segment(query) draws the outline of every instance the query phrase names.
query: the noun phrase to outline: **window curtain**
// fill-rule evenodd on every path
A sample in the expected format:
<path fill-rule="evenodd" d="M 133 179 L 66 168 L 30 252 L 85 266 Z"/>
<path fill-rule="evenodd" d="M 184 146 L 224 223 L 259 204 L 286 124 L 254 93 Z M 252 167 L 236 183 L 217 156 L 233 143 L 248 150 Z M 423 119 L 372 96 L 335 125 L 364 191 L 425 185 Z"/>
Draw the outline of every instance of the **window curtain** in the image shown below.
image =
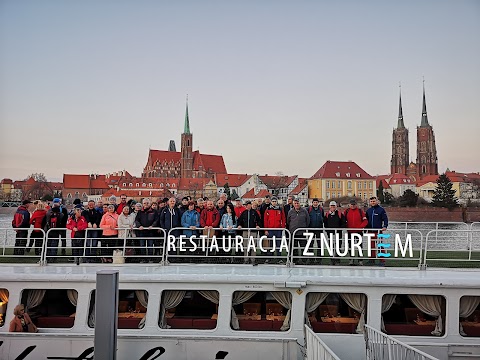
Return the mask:
<path fill-rule="evenodd" d="M 5 289 L 0 289 L 0 301 L 6 303 L 8 303 L 8 296 L 9 294 L 7 290 Z"/>
<path fill-rule="evenodd" d="M 382 299 L 381 318 L 381 329 L 384 333 L 386 331 L 384 323 L 383 314 L 384 313 L 390 310 L 390 309 L 394 303 L 396 298 L 396 295 L 390 294 L 386 294 L 388 295 L 384 295 Z"/>
<path fill-rule="evenodd" d="M 198 291 L 199 294 L 208 300 L 217 305 L 219 304 L 219 292 L 214 290 L 202 290 Z"/>
<path fill-rule="evenodd" d="M 167 310 L 176 307 L 183 299 L 186 293 L 186 290 L 165 290 L 163 296 L 163 301 L 160 308 L 160 327 L 164 329 L 171 327 L 167 324 L 167 320 L 165 316 Z"/>
<path fill-rule="evenodd" d="M 280 329 L 281 331 L 285 331 L 289 329 L 290 327 L 291 308 L 292 304 L 292 295 L 290 292 L 286 291 L 282 291 L 278 292 L 271 292 L 271 294 L 277 302 L 281 304 L 284 307 L 288 309 L 284 322 Z"/>
<path fill-rule="evenodd" d="M 480 297 L 478 296 L 463 296 L 460 301 L 460 305 L 459 316 L 461 318 L 467 318 L 474 313 L 474 312 L 480 303 Z M 465 336 L 466 336 L 466 334 L 463 329 L 461 322 L 460 321 L 459 326 L 460 335 Z"/>
<path fill-rule="evenodd" d="M 25 312 L 41 304 L 46 292 L 46 290 L 35 289 L 31 289 L 29 290 L 28 291 L 27 298 L 25 306 Z"/>
<path fill-rule="evenodd" d="M 408 295 L 408 297 L 419 310 L 429 315 L 437 318 L 435 328 L 431 333 L 432 335 L 439 336 L 443 333 L 443 323 L 441 315 L 441 311 L 442 297 L 437 295 Z"/>
<path fill-rule="evenodd" d="M 315 311 L 325 300 L 328 297 L 329 293 L 308 293 L 306 298 L 305 309 L 305 323 L 311 328 L 312 328 L 308 315 L 310 313 Z"/>
<path fill-rule="evenodd" d="M 233 294 L 232 303 L 231 314 L 232 312 L 231 319 L 231 327 L 236 330 L 240 329 L 239 328 L 239 322 L 237 316 L 233 307 L 237 305 L 241 304 L 251 299 L 256 293 L 257 292 L 247 291 L 238 291 Z"/>
<path fill-rule="evenodd" d="M 356 311 L 360 312 L 360 318 L 356 330 L 357 333 L 364 333 L 364 332 L 366 305 L 367 303 L 365 294 L 349 293 L 343 293 L 339 295 L 347 304 L 349 306 Z"/>
<path fill-rule="evenodd" d="M 135 293 L 137 298 L 141 305 L 145 307 L 146 309 L 148 306 L 148 292 L 143 290 L 135 290 Z M 138 326 L 139 329 L 143 328 L 145 325 L 146 317 L 146 313 L 145 315 L 141 320 Z"/>
<path fill-rule="evenodd" d="M 68 298 L 72 305 L 76 307 L 77 306 L 78 298 L 78 292 L 76 290 L 70 289 L 68 291 L 67 289 L 67 294 Z"/>

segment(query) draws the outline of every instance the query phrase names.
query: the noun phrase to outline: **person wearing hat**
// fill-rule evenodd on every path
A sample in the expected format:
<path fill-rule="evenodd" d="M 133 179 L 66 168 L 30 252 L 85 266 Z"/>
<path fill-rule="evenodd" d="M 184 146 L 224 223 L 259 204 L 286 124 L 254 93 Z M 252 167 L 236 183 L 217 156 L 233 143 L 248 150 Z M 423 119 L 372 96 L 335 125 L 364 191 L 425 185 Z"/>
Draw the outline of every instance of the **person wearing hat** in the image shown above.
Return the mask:
<path fill-rule="evenodd" d="M 342 236 L 342 232 L 341 228 L 345 228 L 345 218 L 340 210 L 337 209 L 337 204 L 335 201 L 331 201 L 329 205 L 329 211 L 325 214 L 324 219 L 324 227 L 327 229 L 335 229 L 333 230 L 326 230 L 327 237 L 333 236 L 335 240 L 336 233 Z M 331 259 L 331 265 L 338 265 L 341 261 L 338 259 Z M 341 247 L 342 240 L 340 244 Z"/>
<path fill-rule="evenodd" d="M 61 249 L 61 254 L 62 256 L 66 256 L 66 242 L 67 234 L 66 225 L 68 220 L 69 214 L 65 206 L 62 205 L 62 199 L 60 198 L 54 198 L 52 208 L 54 207 L 58 207 L 60 212 L 63 214 L 57 227 L 62 229 L 57 231 L 54 233 L 60 237 Z M 78 199 L 77 204 L 80 202 L 80 199 Z M 47 215 L 48 217 L 48 213 L 47 211 Z M 57 246 L 58 248 L 58 243 Z"/>
<path fill-rule="evenodd" d="M 12 225 L 16 232 L 16 238 L 15 242 L 14 255 L 24 255 L 28 237 L 28 229 L 30 226 L 30 212 L 33 211 L 33 205 L 32 201 L 28 200 L 24 200 L 21 205 L 17 208 L 12 221 Z"/>
<path fill-rule="evenodd" d="M 351 199 L 349 203 L 349 208 L 345 209 L 344 215 L 347 229 L 357 229 L 355 230 L 346 230 L 350 237 L 353 234 L 357 234 L 361 236 L 363 235 L 363 231 L 359 230 L 364 228 L 368 225 L 368 221 L 365 212 L 357 206 L 357 203 L 355 199 Z M 355 265 L 355 259 L 351 259 L 348 265 Z M 359 265 L 363 265 L 363 261 L 361 259 L 357 261 Z"/>
<path fill-rule="evenodd" d="M 189 210 L 189 203 L 188 196 L 187 198 L 186 196 L 182 198 L 181 203 L 179 207 L 180 214 L 182 217 L 184 213 Z"/>

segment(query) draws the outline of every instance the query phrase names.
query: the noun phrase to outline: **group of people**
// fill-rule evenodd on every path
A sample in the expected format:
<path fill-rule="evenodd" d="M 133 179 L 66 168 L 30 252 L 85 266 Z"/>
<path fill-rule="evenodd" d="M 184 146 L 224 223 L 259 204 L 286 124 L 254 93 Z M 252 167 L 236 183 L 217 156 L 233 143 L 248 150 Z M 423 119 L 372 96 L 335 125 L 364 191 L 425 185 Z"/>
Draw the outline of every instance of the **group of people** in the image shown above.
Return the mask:
<path fill-rule="evenodd" d="M 370 198 L 370 208 L 365 211 L 359 208 L 355 200 L 351 200 L 346 210 L 340 209 L 335 201 L 330 201 L 328 210 L 323 209 L 318 199 L 313 199 L 311 206 L 302 207 L 297 199 L 289 196 L 285 205 L 281 206 L 276 196 L 266 196 L 264 201 L 243 201 L 239 198 L 232 201 L 224 194 L 215 202 L 207 197 L 194 201 L 189 197 L 183 197 L 180 203 L 173 197 L 154 202 L 147 198 L 143 199 L 141 203 L 128 200 L 126 195 L 121 195 L 118 205 L 115 196 L 111 196 L 108 203 L 89 201 L 85 208 L 79 199 L 74 200 L 74 209 L 69 213 L 59 198 L 54 199 L 50 207 L 40 201 L 32 202 L 26 199 L 17 210 L 12 223 L 17 233 L 14 255 L 22 255 L 34 246 L 36 255 L 40 254 L 43 244 L 43 231 L 48 232 L 47 241 L 47 256 L 49 261 L 55 261 L 61 241 L 61 255 L 66 257 L 66 229 L 71 229 L 72 247 L 72 254 L 77 264 L 81 262 L 97 262 L 99 255 L 102 262 L 112 262 L 113 249 L 127 249 L 128 259 L 138 262 L 152 262 L 155 255 L 160 255 L 163 237 L 170 231 L 173 236 L 185 235 L 188 237 L 201 235 L 242 235 L 246 238 L 254 229 L 257 234 L 267 235 L 270 242 L 274 236 L 276 240 L 276 256 L 280 257 L 280 243 L 284 228 L 288 229 L 293 236 L 297 229 L 311 228 L 317 239 L 324 230 L 327 235 L 341 231 L 345 227 L 348 233 L 362 233 L 362 229 L 368 229 L 377 234 L 385 231 L 388 225 L 387 212 L 380 206 L 376 197 Z M 245 262 L 254 262 L 254 254 L 245 253 Z M 303 234 L 294 236 L 297 244 L 302 245 Z M 28 229 L 32 224 L 33 229 L 28 246 Z M 332 259 L 332 265 L 338 265 L 339 259 Z M 101 249 L 97 248 L 100 240 Z M 267 247 L 274 244 L 263 244 Z M 353 259 L 350 264 L 355 265 Z"/>

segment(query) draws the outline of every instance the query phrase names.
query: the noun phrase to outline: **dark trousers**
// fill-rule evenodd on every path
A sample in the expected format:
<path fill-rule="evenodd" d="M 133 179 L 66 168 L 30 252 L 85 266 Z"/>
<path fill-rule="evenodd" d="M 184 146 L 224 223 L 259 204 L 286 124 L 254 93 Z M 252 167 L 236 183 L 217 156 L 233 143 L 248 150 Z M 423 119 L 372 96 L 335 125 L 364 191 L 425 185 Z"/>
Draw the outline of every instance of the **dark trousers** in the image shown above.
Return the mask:
<path fill-rule="evenodd" d="M 101 238 L 102 246 L 102 256 L 105 257 L 112 257 L 113 253 L 113 251 L 117 246 L 117 235 L 109 235 L 111 236 L 104 235 L 102 239 Z"/>
<path fill-rule="evenodd" d="M 33 243 L 34 248 L 35 246 L 35 255 L 39 256 L 40 255 L 41 255 L 43 244 L 43 238 L 44 234 L 40 231 L 33 231 L 30 237 L 30 238 Z"/>
<path fill-rule="evenodd" d="M 17 230 L 16 235 L 15 246 L 14 251 L 14 255 L 24 255 L 25 253 L 25 248 L 27 243 L 28 235 L 28 230 Z"/>
<path fill-rule="evenodd" d="M 75 234 L 75 236 L 72 240 L 72 255 L 75 257 L 83 257 L 84 255 L 84 245 L 85 237 L 80 234 Z"/>

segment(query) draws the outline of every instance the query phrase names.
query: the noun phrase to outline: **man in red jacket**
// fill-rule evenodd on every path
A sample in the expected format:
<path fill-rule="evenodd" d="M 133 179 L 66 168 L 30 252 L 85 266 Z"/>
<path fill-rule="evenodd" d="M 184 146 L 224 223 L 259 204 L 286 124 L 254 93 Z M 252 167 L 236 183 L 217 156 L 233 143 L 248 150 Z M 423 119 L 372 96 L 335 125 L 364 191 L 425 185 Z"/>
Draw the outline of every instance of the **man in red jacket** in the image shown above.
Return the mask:
<path fill-rule="evenodd" d="M 278 204 L 278 200 L 276 197 L 272 197 L 271 202 L 265 210 L 263 214 L 264 228 L 280 229 L 278 230 L 266 230 L 265 233 L 269 238 L 275 237 L 276 247 L 276 256 L 281 256 L 280 250 L 281 243 L 282 231 L 286 226 L 286 219 L 285 214 L 283 210 Z M 269 250 L 266 254 L 273 255 Z M 283 260 L 279 260 L 280 262 Z"/>
<path fill-rule="evenodd" d="M 347 229 L 355 229 L 357 230 L 346 230 L 350 237 L 353 234 L 358 234 L 361 236 L 363 235 L 363 231 L 357 229 L 363 229 L 368 225 L 368 220 L 364 211 L 358 207 L 355 199 L 351 199 L 350 202 L 349 208 L 345 210 L 344 216 L 346 221 L 346 225 Z M 351 259 L 348 265 L 355 265 L 355 260 Z M 363 261 L 359 259 L 358 264 L 362 266 L 363 265 Z"/>
<path fill-rule="evenodd" d="M 209 238 L 215 235 L 213 228 L 218 228 L 220 221 L 220 215 L 218 211 L 215 207 L 213 201 L 209 200 L 206 203 L 206 207 L 201 211 L 200 216 L 200 226 L 204 228 L 203 231 L 203 235 L 205 235 Z M 210 243 L 209 239 L 205 242 L 207 247 L 211 244 Z"/>

